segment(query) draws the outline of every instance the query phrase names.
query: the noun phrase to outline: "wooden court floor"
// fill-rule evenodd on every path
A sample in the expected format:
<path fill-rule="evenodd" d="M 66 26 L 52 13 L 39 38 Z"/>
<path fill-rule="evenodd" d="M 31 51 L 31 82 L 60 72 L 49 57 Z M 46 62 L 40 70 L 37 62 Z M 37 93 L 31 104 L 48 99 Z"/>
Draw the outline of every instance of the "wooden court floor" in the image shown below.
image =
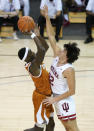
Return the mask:
<path fill-rule="evenodd" d="M 32 41 L 34 40 L 27 39 L 23 39 L 16 41 L 10 39 L 6 39 L 1 43 L 0 44 L 0 131 L 23 131 L 24 129 L 33 127 L 34 123 L 33 110 L 32 97 L 32 93 L 34 89 L 34 86 L 32 81 L 30 77 L 24 68 L 24 63 L 18 59 L 17 54 L 18 50 L 24 46 L 32 48 L 33 51 L 36 51 L 36 47 L 34 42 Z M 82 40 L 76 40 L 77 43 L 81 50 L 81 52 L 79 60 L 74 64 L 76 72 L 76 93 L 74 97 L 75 99 L 77 115 L 77 120 L 80 131 L 94 131 L 94 41 L 90 44 L 86 45 L 84 45 Z M 49 70 L 52 59 L 52 53 L 53 55 L 51 48 L 49 48 L 44 61 L 48 70 Z M 56 122 L 55 131 L 65 131 L 64 127 L 63 126 L 57 118 L 55 112 L 54 116 Z M 70 41 L 68 40 L 60 40 L 57 44 L 62 47 L 64 43 L 68 43 Z M 71 42 L 73 42 L 72 39 Z"/>

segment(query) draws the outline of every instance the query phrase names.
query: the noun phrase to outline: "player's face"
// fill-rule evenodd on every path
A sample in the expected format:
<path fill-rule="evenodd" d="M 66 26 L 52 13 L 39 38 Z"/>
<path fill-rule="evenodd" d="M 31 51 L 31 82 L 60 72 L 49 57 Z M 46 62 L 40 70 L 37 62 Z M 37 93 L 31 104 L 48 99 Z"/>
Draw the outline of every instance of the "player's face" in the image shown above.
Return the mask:
<path fill-rule="evenodd" d="M 27 57 L 25 61 L 28 63 L 28 62 L 32 62 L 35 58 L 36 54 L 35 56 L 35 53 L 30 50 L 29 49 Z"/>
<path fill-rule="evenodd" d="M 59 59 L 60 58 L 62 60 L 67 60 L 67 51 L 64 47 L 64 49 L 60 51 Z"/>

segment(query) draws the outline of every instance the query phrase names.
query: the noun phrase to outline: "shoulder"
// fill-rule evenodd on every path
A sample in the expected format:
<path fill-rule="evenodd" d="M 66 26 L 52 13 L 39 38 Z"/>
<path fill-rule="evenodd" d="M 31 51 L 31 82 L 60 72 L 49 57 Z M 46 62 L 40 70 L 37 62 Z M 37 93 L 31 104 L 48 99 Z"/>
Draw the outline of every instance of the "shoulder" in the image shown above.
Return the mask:
<path fill-rule="evenodd" d="M 63 73 L 64 77 L 70 77 L 74 75 L 75 75 L 75 72 L 74 68 L 70 67 L 66 69 Z"/>

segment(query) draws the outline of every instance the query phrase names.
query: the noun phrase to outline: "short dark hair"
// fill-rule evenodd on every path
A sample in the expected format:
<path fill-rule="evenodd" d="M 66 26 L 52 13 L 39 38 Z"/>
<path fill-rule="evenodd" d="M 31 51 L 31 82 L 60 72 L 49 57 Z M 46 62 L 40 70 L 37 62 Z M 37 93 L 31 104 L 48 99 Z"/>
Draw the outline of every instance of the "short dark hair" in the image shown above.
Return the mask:
<path fill-rule="evenodd" d="M 26 48 L 25 47 L 20 49 L 19 49 L 18 53 L 18 57 L 22 60 L 25 54 Z"/>
<path fill-rule="evenodd" d="M 68 60 L 67 61 L 68 63 L 72 63 L 77 60 L 79 55 L 80 55 L 80 50 L 77 46 L 77 43 L 73 42 L 75 43 L 72 43 L 64 44 L 64 47 L 67 51 L 67 56 Z"/>

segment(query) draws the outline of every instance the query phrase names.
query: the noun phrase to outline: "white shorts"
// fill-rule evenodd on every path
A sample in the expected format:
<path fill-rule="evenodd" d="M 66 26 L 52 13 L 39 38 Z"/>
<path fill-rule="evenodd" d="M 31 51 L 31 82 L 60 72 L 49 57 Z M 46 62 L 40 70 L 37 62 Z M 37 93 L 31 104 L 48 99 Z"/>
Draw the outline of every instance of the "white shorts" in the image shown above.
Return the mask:
<path fill-rule="evenodd" d="M 71 120 L 76 119 L 76 115 L 75 104 L 74 99 L 71 97 L 66 98 L 68 99 L 61 100 L 58 102 L 54 104 L 57 116 L 58 116 L 58 119 L 65 120 Z"/>

